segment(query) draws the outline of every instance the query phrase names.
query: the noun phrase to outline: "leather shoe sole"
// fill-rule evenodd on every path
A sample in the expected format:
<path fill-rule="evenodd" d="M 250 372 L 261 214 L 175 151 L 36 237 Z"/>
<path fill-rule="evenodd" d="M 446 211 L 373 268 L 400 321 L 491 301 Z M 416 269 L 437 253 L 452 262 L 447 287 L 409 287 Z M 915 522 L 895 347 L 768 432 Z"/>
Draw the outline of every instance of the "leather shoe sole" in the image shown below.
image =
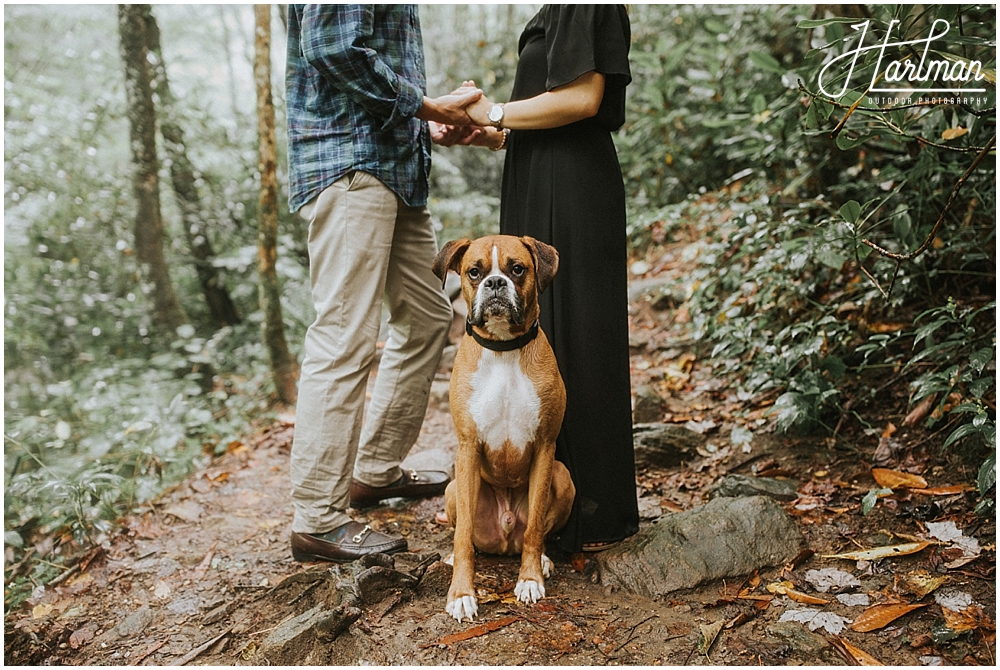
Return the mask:
<path fill-rule="evenodd" d="M 443 494 L 450 480 L 446 472 L 434 471 L 423 471 L 409 470 L 396 483 L 383 487 L 371 487 L 356 480 L 352 480 L 350 491 L 350 505 L 356 509 L 375 505 L 386 499 L 399 497 L 408 498 L 421 498 L 432 497 Z"/>
<path fill-rule="evenodd" d="M 328 561 L 340 563 L 351 562 L 368 554 L 381 553 L 388 554 L 406 550 L 407 544 L 405 538 L 396 538 L 373 530 L 368 526 L 355 521 L 351 521 L 323 534 L 314 534 L 291 532 L 291 547 L 293 558 L 299 562 L 318 561 Z"/>

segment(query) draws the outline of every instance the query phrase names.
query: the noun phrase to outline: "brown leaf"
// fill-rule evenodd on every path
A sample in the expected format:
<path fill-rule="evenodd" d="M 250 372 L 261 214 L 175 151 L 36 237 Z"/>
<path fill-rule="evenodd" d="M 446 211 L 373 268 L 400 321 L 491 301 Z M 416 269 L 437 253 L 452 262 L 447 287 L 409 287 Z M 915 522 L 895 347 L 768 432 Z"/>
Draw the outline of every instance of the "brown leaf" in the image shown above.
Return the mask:
<path fill-rule="evenodd" d="M 839 641 L 859 665 L 866 666 L 881 666 L 885 665 L 863 650 L 850 644 L 842 638 L 839 638 Z"/>
<path fill-rule="evenodd" d="M 974 490 L 973 486 L 966 484 L 955 485 L 920 489 L 913 489 L 912 492 L 924 495 L 939 496 L 945 496 L 956 495 L 968 491 Z"/>
<path fill-rule="evenodd" d="M 830 601 L 803 593 L 792 589 L 786 589 L 784 594 L 792 600 L 796 602 L 807 604 L 822 605 L 829 604 Z"/>
<path fill-rule="evenodd" d="M 580 574 L 584 573 L 586 560 L 584 553 L 580 552 L 572 553 L 570 557 L 572 569 Z"/>
<path fill-rule="evenodd" d="M 871 561 L 891 557 L 907 555 L 918 553 L 931 544 L 928 542 L 914 542 L 904 544 L 880 547 L 868 550 L 864 550 L 833 555 L 823 555 L 822 558 L 837 558 L 856 561 L 861 560 Z"/>
<path fill-rule="evenodd" d="M 926 417 L 931 411 L 937 399 L 936 393 L 926 397 L 906 415 L 902 423 L 903 426 L 911 427 L 914 426 Z"/>
<path fill-rule="evenodd" d="M 892 422 L 888 422 L 886 426 L 881 435 L 882 438 L 888 438 L 893 436 L 897 432 L 897 428 Z"/>
<path fill-rule="evenodd" d="M 957 127 L 944 130 L 942 134 L 942 139 L 948 141 L 962 136 L 968 133 L 968 129 L 964 127 Z"/>
<path fill-rule="evenodd" d="M 927 606 L 927 604 L 909 604 L 900 603 L 896 604 L 885 604 L 875 605 L 865 610 L 851 625 L 851 629 L 858 632 L 868 632 L 882 628 L 898 618 L 914 610 Z"/>
<path fill-rule="evenodd" d="M 438 645 L 450 645 L 457 642 L 484 635 L 509 625 L 521 619 L 519 616 L 509 616 L 498 620 L 487 622 L 456 633 L 447 635 L 435 642 L 420 647 L 425 648 Z"/>
<path fill-rule="evenodd" d="M 766 587 L 769 592 L 780 595 L 785 595 L 795 602 L 810 604 L 822 605 L 829 604 L 830 601 L 800 592 L 794 589 L 792 583 L 788 581 L 771 583 Z"/>
<path fill-rule="evenodd" d="M 875 480 L 880 486 L 893 489 L 900 488 L 910 488 L 921 489 L 927 487 L 927 482 L 923 477 L 895 470 L 880 468 L 872 468 L 872 474 Z"/>
<path fill-rule="evenodd" d="M 908 328 L 910 324 L 908 323 L 897 322 L 895 323 L 871 323 L 867 325 L 867 329 L 871 332 L 878 333 L 889 333 L 894 332 Z"/>
<path fill-rule="evenodd" d="M 974 604 L 960 611 L 955 611 L 942 606 L 942 611 L 946 626 L 950 629 L 957 632 L 962 632 L 990 625 L 990 621 L 988 617 L 981 606 Z"/>
<path fill-rule="evenodd" d="M 938 588 L 950 579 L 947 575 L 936 576 L 931 574 L 924 570 L 920 570 L 909 574 L 900 579 L 900 585 L 904 591 L 913 595 L 920 599 Z"/>

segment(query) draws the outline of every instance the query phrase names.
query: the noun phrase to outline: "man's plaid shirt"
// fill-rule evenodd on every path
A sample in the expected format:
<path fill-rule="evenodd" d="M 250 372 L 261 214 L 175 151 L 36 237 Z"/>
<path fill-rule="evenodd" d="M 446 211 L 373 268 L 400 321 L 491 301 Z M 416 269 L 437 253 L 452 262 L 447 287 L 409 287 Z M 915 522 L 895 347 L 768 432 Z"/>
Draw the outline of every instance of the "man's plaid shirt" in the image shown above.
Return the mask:
<path fill-rule="evenodd" d="M 409 206 L 424 206 L 427 201 L 431 143 L 427 123 L 414 117 L 422 105 L 426 85 L 423 48 L 416 5 L 289 5 L 286 82 L 289 147 L 290 208 L 293 213 L 350 170 L 361 170 L 376 176 Z"/>

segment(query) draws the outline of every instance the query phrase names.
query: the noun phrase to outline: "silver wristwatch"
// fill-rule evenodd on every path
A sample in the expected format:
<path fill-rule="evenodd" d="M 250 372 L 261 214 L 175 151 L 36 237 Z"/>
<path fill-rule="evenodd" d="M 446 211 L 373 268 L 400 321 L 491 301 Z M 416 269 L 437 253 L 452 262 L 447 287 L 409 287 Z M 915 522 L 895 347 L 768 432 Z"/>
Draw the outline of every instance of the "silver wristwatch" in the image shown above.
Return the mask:
<path fill-rule="evenodd" d="M 490 109 L 488 113 L 488 118 L 492 125 L 498 129 L 498 130 L 502 128 L 502 123 L 504 116 L 504 106 L 503 102 L 498 104 L 494 104 Z"/>

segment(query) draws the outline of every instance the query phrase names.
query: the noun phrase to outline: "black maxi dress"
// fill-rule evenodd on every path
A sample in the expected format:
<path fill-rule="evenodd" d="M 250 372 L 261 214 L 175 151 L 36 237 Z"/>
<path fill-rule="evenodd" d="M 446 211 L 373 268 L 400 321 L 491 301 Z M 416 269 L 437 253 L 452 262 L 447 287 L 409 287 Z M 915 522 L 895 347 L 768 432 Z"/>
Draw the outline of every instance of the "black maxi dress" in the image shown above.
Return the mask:
<path fill-rule="evenodd" d="M 541 326 L 552 344 L 567 390 L 567 408 L 555 456 L 568 467 L 578 492 L 567 527 L 550 537 L 548 544 L 569 552 L 580 552 L 582 543 L 611 542 L 630 536 L 639 530 L 632 437 L 628 342 L 625 197 L 621 171 L 610 132 L 624 124 L 625 87 L 631 81 L 628 59 L 630 24 L 623 5 L 546 5 L 528 22 L 519 40 L 519 58 L 511 100 L 526 99 L 570 82 L 595 69 L 606 76 L 605 93 L 597 116 L 555 129 L 510 131 L 504 170 L 501 207 L 501 233 L 531 236 L 554 246 L 559 254 L 559 269 L 551 286 L 541 297 Z"/>

